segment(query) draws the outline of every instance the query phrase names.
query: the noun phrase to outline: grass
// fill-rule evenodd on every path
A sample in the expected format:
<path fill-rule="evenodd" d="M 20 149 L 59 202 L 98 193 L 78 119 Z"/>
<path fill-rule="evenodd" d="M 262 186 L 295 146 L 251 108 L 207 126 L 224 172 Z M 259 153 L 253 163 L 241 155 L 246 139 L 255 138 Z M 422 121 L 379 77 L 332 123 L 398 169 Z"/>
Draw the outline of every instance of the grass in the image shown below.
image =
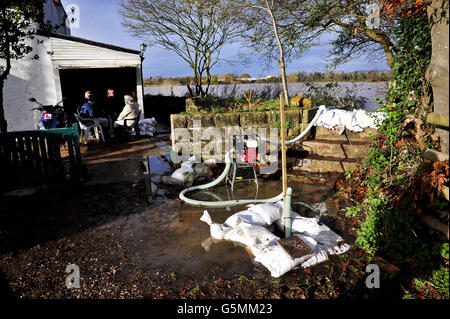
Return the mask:
<path fill-rule="evenodd" d="M 256 281 L 253 280 L 246 277 L 247 276 L 241 275 L 239 278 L 240 283 L 243 284 L 248 283 L 252 285 L 256 285 Z"/>

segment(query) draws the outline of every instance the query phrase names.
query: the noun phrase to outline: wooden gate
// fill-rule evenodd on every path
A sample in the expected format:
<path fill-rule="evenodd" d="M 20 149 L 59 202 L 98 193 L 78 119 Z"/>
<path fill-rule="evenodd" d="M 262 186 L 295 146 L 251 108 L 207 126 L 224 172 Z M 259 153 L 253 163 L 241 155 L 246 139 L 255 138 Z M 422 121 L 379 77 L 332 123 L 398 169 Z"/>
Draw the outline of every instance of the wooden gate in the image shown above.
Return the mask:
<path fill-rule="evenodd" d="M 9 132 L 0 134 L 0 191 L 6 191 L 20 187 L 33 186 L 37 186 L 47 183 L 56 183 L 68 180 L 76 181 L 80 180 L 84 177 L 82 166 L 79 142 L 78 124 L 74 124 L 71 128 L 28 131 Z M 67 145 L 69 157 L 68 161 L 61 159 L 60 145 L 63 140 Z"/>

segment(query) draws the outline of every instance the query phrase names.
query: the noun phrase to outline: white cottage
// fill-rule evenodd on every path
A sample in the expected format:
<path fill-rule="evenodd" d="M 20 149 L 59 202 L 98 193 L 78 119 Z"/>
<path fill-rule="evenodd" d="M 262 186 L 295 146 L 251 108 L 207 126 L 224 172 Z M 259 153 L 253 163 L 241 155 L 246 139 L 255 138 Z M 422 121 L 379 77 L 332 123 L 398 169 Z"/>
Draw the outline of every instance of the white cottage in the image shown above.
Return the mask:
<path fill-rule="evenodd" d="M 64 24 L 67 15 L 59 0 L 47 0 L 44 6 L 44 21 L 51 21 L 53 26 L 58 26 L 55 32 L 45 35 L 39 32 L 35 38 L 26 40 L 33 48 L 32 52 L 22 59 L 17 61 L 13 61 L 11 71 L 5 83 L 4 92 L 4 102 L 5 116 L 8 123 L 8 131 L 34 130 L 41 114 L 30 110 L 34 105 L 28 101 L 31 96 L 44 104 L 54 104 L 65 97 L 64 106 L 68 114 L 73 114 L 78 106 L 83 103 L 84 92 L 89 90 L 96 94 L 98 99 L 104 96 L 108 88 L 114 88 L 117 96 L 130 95 L 135 95 L 139 104 L 143 109 L 143 97 L 142 60 L 139 51 L 120 47 L 71 36 L 70 31 Z"/>

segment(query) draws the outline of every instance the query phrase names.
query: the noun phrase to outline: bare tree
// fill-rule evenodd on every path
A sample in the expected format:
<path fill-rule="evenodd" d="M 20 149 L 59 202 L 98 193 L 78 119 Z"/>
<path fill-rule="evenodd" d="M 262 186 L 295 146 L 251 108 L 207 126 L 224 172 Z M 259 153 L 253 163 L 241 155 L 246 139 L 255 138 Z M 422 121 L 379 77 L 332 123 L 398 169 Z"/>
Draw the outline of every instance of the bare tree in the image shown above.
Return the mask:
<path fill-rule="evenodd" d="M 211 70 L 220 60 L 220 55 L 223 45 L 231 42 L 240 34 L 236 16 L 230 13 L 228 1 L 224 0 L 120 0 L 119 5 L 119 13 L 123 19 L 122 23 L 132 35 L 142 39 L 148 43 L 174 52 L 190 65 L 194 73 L 195 95 L 206 96 L 211 82 Z M 203 89 L 202 84 L 206 84 L 206 89 Z"/>
<path fill-rule="evenodd" d="M 235 0 L 234 3 L 235 8 L 239 8 L 239 14 L 241 23 L 245 25 L 245 31 L 243 35 L 246 41 L 245 45 L 266 57 L 270 60 L 275 59 L 279 61 L 283 91 L 285 102 L 289 104 L 289 95 L 286 77 L 286 61 L 292 56 L 296 56 L 303 51 L 305 42 L 299 41 L 295 41 L 297 45 L 294 45 L 290 34 L 285 30 L 289 29 L 292 19 L 292 15 L 288 15 L 288 8 L 297 1 L 285 0 Z M 299 40 L 302 34 L 297 34 Z"/>

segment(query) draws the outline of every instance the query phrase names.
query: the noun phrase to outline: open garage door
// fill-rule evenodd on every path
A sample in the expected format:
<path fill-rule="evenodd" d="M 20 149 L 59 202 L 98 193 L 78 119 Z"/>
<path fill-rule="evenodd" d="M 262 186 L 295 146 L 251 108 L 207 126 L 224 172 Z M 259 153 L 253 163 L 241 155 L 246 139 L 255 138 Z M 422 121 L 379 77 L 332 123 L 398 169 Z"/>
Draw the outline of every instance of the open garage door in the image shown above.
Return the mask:
<path fill-rule="evenodd" d="M 59 69 L 62 95 L 65 99 L 64 104 L 66 112 L 71 116 L 75 113 L 78 106 L 84 104 L 84 93 L 89 90 L 96 96 L 98 103 L 102 103 L 107 94 L 107 89 L 111 88 L 115 90 L 115 95 L 122 101 L 124 95 L 136 95 L 137 86 L 136 79 L 136 73 L 137 71 L 135 67 L 123 67 L 119 68 L 99 68 L 77 69 Z"/>

